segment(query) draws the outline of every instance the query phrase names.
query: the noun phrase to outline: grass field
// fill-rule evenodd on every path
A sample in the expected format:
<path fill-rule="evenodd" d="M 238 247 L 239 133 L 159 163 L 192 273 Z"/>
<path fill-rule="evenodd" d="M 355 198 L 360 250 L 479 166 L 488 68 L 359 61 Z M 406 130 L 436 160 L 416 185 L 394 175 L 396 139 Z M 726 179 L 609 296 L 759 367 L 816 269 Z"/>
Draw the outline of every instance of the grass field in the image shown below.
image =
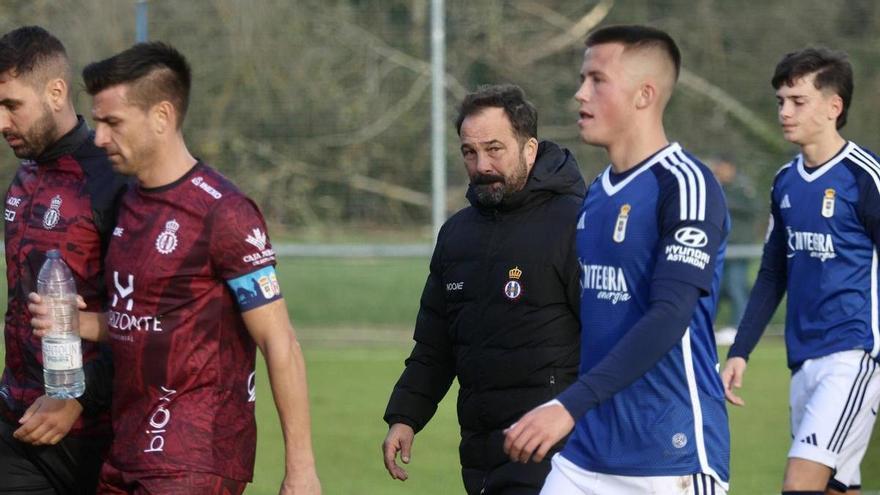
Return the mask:
<path fill-rule="evenodd" d="M 462 492 L 457 459 L 458 431 L 454 408 L 454 389 L 450 393 L 427 428 L 416 437 L 408 482 L 391 481 L 382 465 L 380 445 L 387 428 L 381 419 L 390 390 L 398 377 L 410 347 L 409 337 L 428 263 L 424 260 L 364 260 L 286 259 L 281 262 L 281 282 L 305 351 L 308 367 L 316 456 L 326 495 L 395 494 L 443 495 Z M 780 339 L 767 338 L 752 356 L 743 394 L 748 406 L 730 409 L 732 440 L 732 495 L 778 494 L 785 455 L 789 444 L 787 396 L 789 376 L 784 364 L 784 350 Z M 283 472 L 283 445 L 262 359 L 259 363 L 257 411 L 259 434 L 255 481 L 248 490 L 249 494 L 275 494 Z M 875 440 L 862 465 L 865 491 L 880 490 L 880 435 L 875 427 Z"/>

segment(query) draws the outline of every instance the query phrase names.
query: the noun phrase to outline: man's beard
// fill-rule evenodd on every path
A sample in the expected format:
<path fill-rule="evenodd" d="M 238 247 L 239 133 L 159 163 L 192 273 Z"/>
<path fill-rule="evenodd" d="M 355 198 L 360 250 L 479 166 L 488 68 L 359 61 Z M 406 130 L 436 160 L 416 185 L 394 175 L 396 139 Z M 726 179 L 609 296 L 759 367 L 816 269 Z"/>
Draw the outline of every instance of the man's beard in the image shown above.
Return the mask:
<path fill-rule="evenodd" d="M 508 178 L 498 174 L 478 174 L 472 179 L 471 183 L 479 203 L 484 206 L 493 207 L 501 204 L 503 200 L 524 187 L 528 177 L 528 168 L 526 164 L 524 155 L 520 153 L 519 160 L 517 165 L 512 171 L 512 173 Z"/>
<path fill-rule="evenodd" d="M 18 158 L 29 159 L 36 159 L 39 155 L 43 154 L 48 147 L 53 144 L 57 136 L 57 125 L 53 117 L 52 112 L 48 105 L 43 104 L 43 108 L 44 112 L 25 134 L 5 133 L 4 137 L 10 136 L 18 138 L 24 143 L 19 148 L 13 148 L 13 152 Z"/>

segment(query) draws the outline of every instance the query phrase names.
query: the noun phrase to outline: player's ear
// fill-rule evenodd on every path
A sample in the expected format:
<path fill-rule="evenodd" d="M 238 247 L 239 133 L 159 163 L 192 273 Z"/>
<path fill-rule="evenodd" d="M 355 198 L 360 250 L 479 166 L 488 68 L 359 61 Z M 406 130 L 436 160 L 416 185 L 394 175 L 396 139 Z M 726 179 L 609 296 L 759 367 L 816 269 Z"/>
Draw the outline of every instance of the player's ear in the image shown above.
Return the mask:
<path fill-rule="evenodd" d="M 654 104 L 658 97 L 658 91 L 656 85 L 649 80 L 642 83 L 635 96 L 635 105 L 637 109 L 644 109 Z"/>
<path fill-rule="evenodd" d="M 536 160 L 539 142 L 536 138 L 532 137 L 524 142 L 522 152 L 527 164 L 530 169 Z"/>
<path fill-rule="evenodd" d="M 61 110 L 67 103 L 68 88 L 66 82 L 61 78 L 54 78 L 47 82 L 45 90 L 47 99 L 52 110 L 57 111 Z"/>
<path fill-rule="evenodd" d="M 839 94 L 835 94 L 831 96 L 829 104 L 829 114 L 828 116 L 829 120 L 836 121 L 841 114 L 843 110 L 843 101 Z"/>
<path fill-rule="evenodd" d="M 163 100 L 153 106 L 150 111 L 150 120 L 153 126 L 154 131 L 160 134 L 168 132 L 169 130 L 176 129 L 176 110 L 171 102 L 166 100 Z"/>

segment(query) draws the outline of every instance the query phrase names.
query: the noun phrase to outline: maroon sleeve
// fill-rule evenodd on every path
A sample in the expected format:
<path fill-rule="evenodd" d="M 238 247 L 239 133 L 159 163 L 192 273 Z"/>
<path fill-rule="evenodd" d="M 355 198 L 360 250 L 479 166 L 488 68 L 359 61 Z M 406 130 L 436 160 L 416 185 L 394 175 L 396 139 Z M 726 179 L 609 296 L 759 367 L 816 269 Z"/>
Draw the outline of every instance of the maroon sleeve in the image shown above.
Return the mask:
<path fill-rule="evenodd" d="M 224 280 L 230 280 L 275 264 L 276 257 L 271 245 L 263 217 L 255 203 L 242 195 L 234 195 L 223 199 L 214 210 L 209 218 L 211 262 L 217 275 Z"/>

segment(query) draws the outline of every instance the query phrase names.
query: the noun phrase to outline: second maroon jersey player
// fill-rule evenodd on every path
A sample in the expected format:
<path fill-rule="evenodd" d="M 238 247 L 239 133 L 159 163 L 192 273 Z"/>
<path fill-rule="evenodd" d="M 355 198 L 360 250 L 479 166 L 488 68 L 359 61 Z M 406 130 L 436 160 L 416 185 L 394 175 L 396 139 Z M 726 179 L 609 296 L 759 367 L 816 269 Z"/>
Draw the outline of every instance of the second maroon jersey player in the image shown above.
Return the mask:
<path fill-rule="evenodd" d="M 239 480 L 252 479 L 256 437 L 254 414 L 255 385 L 254 380 L 255 346 L 239 313 L 281 298 L 273 268 L 276 258 L 267 237 L 265 223 L 256 206 L 221 175 L 200 162 L 176 182 L 154 189 L 134 187 L 124 196 L 107 258 L 107 285 L 111 290 L 108 324 L 116 371 L 113 408 L 115 438 L 109 461 L 114 467 L 127 471 L 170 471 L 182 469 L 210 472 Z"/>

